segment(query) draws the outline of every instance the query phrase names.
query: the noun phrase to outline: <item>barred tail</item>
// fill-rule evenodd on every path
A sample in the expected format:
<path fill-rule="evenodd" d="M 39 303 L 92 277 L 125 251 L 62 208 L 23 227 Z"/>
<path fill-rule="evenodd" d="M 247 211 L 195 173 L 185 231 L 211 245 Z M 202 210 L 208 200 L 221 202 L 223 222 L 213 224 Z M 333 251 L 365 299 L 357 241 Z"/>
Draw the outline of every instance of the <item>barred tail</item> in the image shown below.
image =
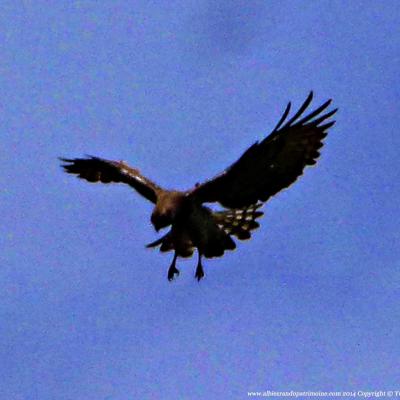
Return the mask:
<path fill-rule="evenodd" d="M 251 231 L 259 227 L 259 223 L 255 220 L 265 214 L 258 210 L 264 203 L 258 203 L 247 207 L 239 209 L 232 209 L 224 211 L 213 212 L 213 217 L 218 226 L 225 231 L 228 235 L 233 235 L 242 240 L 249 239 L 251 236 Z"/>

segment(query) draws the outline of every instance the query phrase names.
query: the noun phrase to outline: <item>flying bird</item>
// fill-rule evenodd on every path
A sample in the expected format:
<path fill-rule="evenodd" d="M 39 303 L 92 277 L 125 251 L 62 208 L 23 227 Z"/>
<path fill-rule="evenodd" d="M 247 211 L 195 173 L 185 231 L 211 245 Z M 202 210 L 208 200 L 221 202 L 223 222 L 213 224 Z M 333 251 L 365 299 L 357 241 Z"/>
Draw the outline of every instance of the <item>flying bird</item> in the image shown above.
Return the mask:
<path fill-rule="evenodd" d="M 260 226 L 256 220 L 264 214 L 259 209 L 267 200 L 296 181 L 306 166 L 315 164 L 328 129 L 336 122 L 330 119 L 338 109 L 328 110 L 330 99 L 310 113 L 304 115 L 314 97 L 311 91 L 303 104 L 294 115 L 288 118 L 291 107 L 290 101 L 278 123 L 268 136 L 248 148 L 238 160 L 217 176 L 186 191 L 166 190 L 141 174 L 139 170 L 131 167 L 123 161 L 113 161 L 91 156 L 73 159 L 61 158 L 64 170 L 90 182 L 100 182 L 104 183 L 119 182 L 130 186 L 155 205 L 151 217 L 151 222 L 157 232 L 162 228 L 171 227 L 167 233 L 146 246 L 150 248 L 158 247 L 161 252 L 174 251 L 174 256 L 167 275 L 169 281 L 179 274 L 176 264 L 178 257 L 190 257 L 197 248 L 198 258 L 195 277 L 199 282 L 204 276 L 202 257 L 210 258 L 222 256 L 226 250 L 233 250 L 236 246 L 233 236 L 240 240 L 250 239 L 252 231 Z M 215 212 L 203 204 L 218 202 L 225 209 Z"/>

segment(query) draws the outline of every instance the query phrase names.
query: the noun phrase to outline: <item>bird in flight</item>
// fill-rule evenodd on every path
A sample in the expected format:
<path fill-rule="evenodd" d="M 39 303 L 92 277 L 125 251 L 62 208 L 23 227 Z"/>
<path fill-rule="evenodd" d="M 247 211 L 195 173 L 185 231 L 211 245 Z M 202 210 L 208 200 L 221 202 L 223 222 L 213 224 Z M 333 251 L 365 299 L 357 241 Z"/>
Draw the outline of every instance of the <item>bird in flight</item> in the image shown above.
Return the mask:
<path fill-rule="evenodd" d="M 158 247 L 161 252 L 174 251 L 174 256 L 167 275 L 169 282 L 180 273 L 175 264 L 178 257 L 190 257 L 197 248 L 198 258 L 195 277 L 199 282 L 204 276 L 202 257 L 210 258 L 222 256 L 226 250 L 233 250 L 236 246 L 233 236 L 240 240 L 250 239 L 252 231 L 260 226 L 256 220 L 264 214 L 259 209 L 269 198 L 296 181 L 306 166 L 315 164 L 328 129 L 336 122 L 330 119 L 338 109 L 328 110 L 330 99 L 310 113 L 304 115 L 313 98 L 313 92 L 311 92 L 295 114 L 288 119 L 291 103 L 288 104 L 282 116 L 270 135 L 249 147 L 238 160 L 217 176 L 186 191 L 166 190 L 142 175 L 138 169 L 130 167 L 123 161 L 113 161 L 91 156 L 73 159 L 61 158 L 64 170 L 90 182 L 100 182 L 104 183 L 119 182 L 127 184 L 155 205 L 151 217 L 151 222 L 157 232 L 162 228 L 171 227 L 167 233 L 146 246 L 152 248 Z M 218 202 L 225 209 L 215 212 L 203 204 Z"/>

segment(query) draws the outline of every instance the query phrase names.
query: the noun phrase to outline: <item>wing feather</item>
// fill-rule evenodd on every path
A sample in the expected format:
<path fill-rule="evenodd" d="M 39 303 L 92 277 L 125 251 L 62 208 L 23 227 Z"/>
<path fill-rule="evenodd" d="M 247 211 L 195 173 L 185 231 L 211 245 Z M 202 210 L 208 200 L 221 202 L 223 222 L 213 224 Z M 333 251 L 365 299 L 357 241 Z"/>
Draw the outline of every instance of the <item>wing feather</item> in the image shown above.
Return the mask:
<path fill-rule="evenodd" d="M 111 182 L 127 184 L 133 188 L 140 194 L 154 203 L 156 203 L 158 194 L 162 189 L 154 183 L 142 175 L 139 170 L 131 167 L 122 161 L 113 161 L 91 156 L 84 158 L 76 158 L 74 159 L 60 158 L 60 160 L 65 163 L 62 166 L 67 173 L 74 174 L 80 178 L 92 182 L 111 183 Z"/>
<path fill-rule="evenodd" d="M 239 159 L 221 174 L 210 180 L 198 185 L 188 193 L 201 202 L 218 202 L 222 205 L 229 208 L 241 208 L 249 206 L 260 201 L 264 202 L 281 190 L 291 185 L 300 176 L 307 165 L 314 165 L 320 154 L 317 150 L 323 146 L 322 140 L 326 137 L 327 131 L 336 121 L 326 121 L 335 114 L 337 109 L 325 112 L 331 103 L 330 99 L 306 116 L 302 116 L 312 101 L 314 92 L 311 92 L 295 114 L 288 121 L 284 123 L 289 114 L 291 103 L 288 104 L 281 118 L 272 133 L 260 142 L 256 142 L 245 151 Z"/>
<path fill-rule="evenodd" d="M 289 126 L 301 116 L 310 104 L 312 100 L 313 96 L 313 92 L 311 91 L 307 98 L 299 109 L 295 114 L 286 124 L 286 126 Z"/>
<path fill-rule="evenodd" d="M 286 119 L 290 111 L 291 107 L 291 102 L 289 102 L 281 118 L 275 127 L 273 131 L 277 131 L 281 126 Z"/>

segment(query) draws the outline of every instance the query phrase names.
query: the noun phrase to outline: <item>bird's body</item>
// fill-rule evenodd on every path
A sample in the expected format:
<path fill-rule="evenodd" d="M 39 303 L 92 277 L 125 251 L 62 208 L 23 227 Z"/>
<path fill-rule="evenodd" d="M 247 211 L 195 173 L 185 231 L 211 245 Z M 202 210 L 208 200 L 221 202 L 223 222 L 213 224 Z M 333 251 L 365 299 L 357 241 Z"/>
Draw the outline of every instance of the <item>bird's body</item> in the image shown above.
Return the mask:
<path fill-rule="evenodd" d="M 290 111 L 290 102 L 273 132 L 263 140 L 254 144 L 233 164 L 221 174 L 202 184 L 197 184 L 190 190 L 184 192 L 165 190 L 140 174 L 139 170 L 129 167 L 125 162 L 112 161 L 94 157 L 75 159 L 61 159 L 67 164 L 63 165 L 65 171 L 92 182 L 121 182 L 129 185 L 155 204 L 151 217 L 151 222 L 156 230 L 170 226 L 170 230 L 165 235 L 148 245 L 148 247 L 159 247 L 161 251 L 174 251 L 174 258 L 168 272 L 168 279 L 172 280 L 179 272 L 176 266 L 177 257 L 190 257 L 196 248 L 199 254 L 195 277 L 199 280 L 205 275 L 201 262 L 202 256 L 209 258 L 222 256 L 226 250 L 233 250 L 236 246 L 232 236 L 242 240 L 250 238 L 252 230 L 260 226 L 256 220 L 263 214 L 259 209 L 266 200 L 295 181 L 302 173 L 305 166 L 314 164 L 319 155 L 318 149 L 322 146 L 322 140 L 326 135 L 326 130 L 333 125 L 334 121 L 324 123 L 336 110 L 320 115 L 329 106 L 330 100 L 304 118 L 300 118 L 312 100 L 312 92 L 294 116 L 283 125 Z M 227 209 L 214 212 L 203 204 L 209 202 L 218 202 Z"/>
<path fill-rule="evenodd" d="M 159 247 L 162 252 L 174 250 L 177 257 L 188 257 L 192 256 L 195 249 L 198 250 L 199 255 L 209 258 L 222 256 L 226 250 L 232 250 L 236 248 L 236 244 L 225 230 L 222 225 L 218 225 L 218 220 L 210 209 L 195 201 L 191 197 L 188 192 L 164 191 L 157 202 L 151 218 L 156 230 L 163 228 L 162 223 L 158 226 L 160 215 L 174 215 L 170 231 L 161 238 L 150 244 L 146 247 Z M 201 261 L 200 257 L 196 275 L 198 278 L 204 274 L 202 270 Z M 176 267 L 172 267 L 168 275 L 169 279 L 173 278 L 174 273 L 179 273 Z M 171 270 L 175 272 L 171 274 Z"/>

